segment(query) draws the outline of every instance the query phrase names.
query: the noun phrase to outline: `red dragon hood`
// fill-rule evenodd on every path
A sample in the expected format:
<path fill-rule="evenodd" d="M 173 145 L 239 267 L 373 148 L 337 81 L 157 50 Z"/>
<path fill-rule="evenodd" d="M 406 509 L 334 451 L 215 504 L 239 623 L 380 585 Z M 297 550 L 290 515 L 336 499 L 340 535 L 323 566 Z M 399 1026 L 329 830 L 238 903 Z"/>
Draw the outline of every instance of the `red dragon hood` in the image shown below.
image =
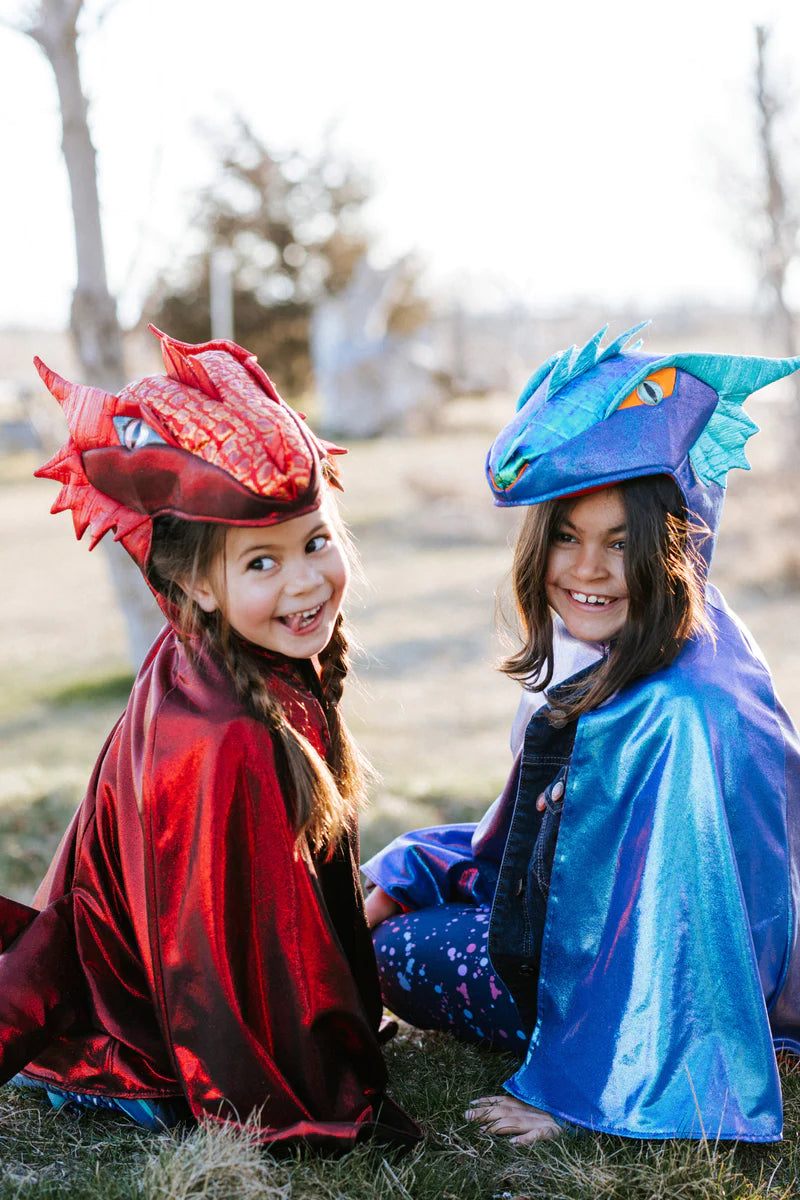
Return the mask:
<path fill-rule="evenodd" d="M 178 342 L 150 326 L 160 339 L 166 373 L 134 381 L 115 396 L 99 388 L 72 384 L 55 374 L 37 357 L 34 362 L 45 384 L 64 409 L 70 436 L 60 451 L 34 474 L 63 483 L 51 512 L 71 510 L 78 540 L 89 529 L 92 549 L 110 528 L 144 572 L 150 552 L 153 517 L 163 514 L 236 525 L 272 525 L 315 510 L 322 502 L 323 461 L 344 450 L 318 439 L 281 397 L 253 355 L 233 342 L 220 340 L 194 345 Z"/>

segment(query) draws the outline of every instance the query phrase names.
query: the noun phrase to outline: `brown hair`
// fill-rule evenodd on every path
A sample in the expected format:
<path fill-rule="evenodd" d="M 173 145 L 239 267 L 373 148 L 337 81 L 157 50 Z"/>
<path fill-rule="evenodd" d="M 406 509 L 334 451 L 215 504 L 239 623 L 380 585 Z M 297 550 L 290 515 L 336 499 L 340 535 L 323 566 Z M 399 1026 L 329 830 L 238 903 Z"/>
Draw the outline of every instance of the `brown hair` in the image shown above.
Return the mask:
<path fill-rule="evenodd" d="M 692 539 L 708 535 L 708 530 L 689 521 L 681 492 L 670 476 L 653 475 L 617 483 L 625 507 L 626 519 L 624 562 L 628 599 L 627 618 L 600 667 L 590 675 L 587 683 L 558 700 L 557 721 L 571 720 L 594 708 L 635 679 L 673 663 L 689 638 L 710 631 L 704 607 L 705 567 Z M 545 691 L 553 677 L 553 624 L 545 589 L 548 554 L 556 534 L 575 503 L 575 497 L 545 501 L 528 510 L 517 540 L 512 569 L 512 589 L 522 647 L 502 661 L 500 669 L 534 691 Z"/>
<path fill-rule="evenodd" d="M 183 585 L 211 577 L 224 558 L 227 525 L 193 521 L 168 515 L 154 519 L 153 540 L 148 566 L 148 580 L 174 606 L 176 631 L 190 654 L 195 653 L 198 641 L 228 668 L 238 697 L 248 712 L 266 724 L 286 765 L 290 786 L 287 808 L 299 842 L 307 842 L 314 852 L 326 848 L 331 856 L 340 837 L 354 826 L 357 808 L 364 798 L 369 767 L 353 743 L 338 708 L 349 667 L 348 644 L 342 613 L 338 616 L 330 642 L 319 655 L 324 710 L 330 737 L 328 761 L 324 761 L 305 737 L 288 722 L 280 703 L 271 692 L 262 661 L 234 631 L 219 608 L 209 614 L 187 595 Z M 354 552 L 332 504 L 329 514 L 348 556 Z"/>

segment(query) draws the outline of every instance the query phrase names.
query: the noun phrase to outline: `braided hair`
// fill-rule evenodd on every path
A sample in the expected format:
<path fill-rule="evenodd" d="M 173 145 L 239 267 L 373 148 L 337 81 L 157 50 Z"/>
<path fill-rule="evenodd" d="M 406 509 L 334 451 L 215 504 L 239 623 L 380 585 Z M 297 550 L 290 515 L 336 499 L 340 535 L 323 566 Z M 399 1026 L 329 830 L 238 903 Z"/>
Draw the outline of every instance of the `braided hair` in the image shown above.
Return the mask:
<path fill-rule="evenodd" d="M 186 592 L 197 580 L 212 577 L 214 566 L 224 559 L 227 526 L 218 523 L 190 521 L 172 515 L 155 518 L 147 578 L 173 607 L 175 629 L 190 655 L 195 655 L 199 644 L 228 669 L 238 699 L 252 716 L 263 722 L 270 731 L 289 780 L 287 808 L 298 842 L 316 852 L 325 851 L 332 856 L 341 837 L 355 825 L 357 809 L 364 799 L 369 768 L 352 741 L 339 709 L 345 679 L 349 670 L 348 643 L 342 613 L 338 615 L 330 642 L 320 653 L 322 701 L 331 744 L 326 762 L 311 744 L 287 719 L 282 706 L 270 687 L 263 661 L 247 642 L 237 636 L 219 607 L 207 614 Z M 353 553 L 347 536 L 341 538 L 346 551 Z"/>

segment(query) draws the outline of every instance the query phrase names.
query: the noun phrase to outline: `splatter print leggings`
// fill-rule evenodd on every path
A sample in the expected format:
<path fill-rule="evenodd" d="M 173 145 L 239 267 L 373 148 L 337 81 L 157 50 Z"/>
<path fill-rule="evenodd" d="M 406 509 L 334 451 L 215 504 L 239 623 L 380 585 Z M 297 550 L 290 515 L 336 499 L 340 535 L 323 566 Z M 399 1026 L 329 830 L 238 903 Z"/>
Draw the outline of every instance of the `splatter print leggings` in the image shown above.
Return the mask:
<path fill-rule="evenodd" d="M 418 1028 L 446 1031 L 465 1041 L 489 1043 L 494 1047 L 523 1055 L 528 1040 L 510 995 L 492 968 L 487 948 L 491 907 L 487 906 L 448 904 L 395 916 L 378 925 L 373 934 L 384 1002 L 395 1015 Z"/>

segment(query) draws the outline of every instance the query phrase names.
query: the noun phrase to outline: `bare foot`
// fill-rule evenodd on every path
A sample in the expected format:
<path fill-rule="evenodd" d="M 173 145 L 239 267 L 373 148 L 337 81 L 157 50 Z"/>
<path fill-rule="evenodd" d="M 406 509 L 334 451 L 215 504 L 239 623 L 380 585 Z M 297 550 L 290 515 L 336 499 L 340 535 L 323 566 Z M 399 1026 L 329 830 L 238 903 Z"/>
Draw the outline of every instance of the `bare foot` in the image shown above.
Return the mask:
<path fill-rule="evenodd" d="M 550 1114 L 525 1103 L 507 1094 L 485 1097 L 473 1101 L 465 1114 L 465 1119 L 478 1121 L 482 1130 L 490 1134 L 515 1135 L 510 1138 L 511 1144 L 528 1145 L 540 1140 L 552 1139 L 562 1133 L 562 1128 Z"/>

